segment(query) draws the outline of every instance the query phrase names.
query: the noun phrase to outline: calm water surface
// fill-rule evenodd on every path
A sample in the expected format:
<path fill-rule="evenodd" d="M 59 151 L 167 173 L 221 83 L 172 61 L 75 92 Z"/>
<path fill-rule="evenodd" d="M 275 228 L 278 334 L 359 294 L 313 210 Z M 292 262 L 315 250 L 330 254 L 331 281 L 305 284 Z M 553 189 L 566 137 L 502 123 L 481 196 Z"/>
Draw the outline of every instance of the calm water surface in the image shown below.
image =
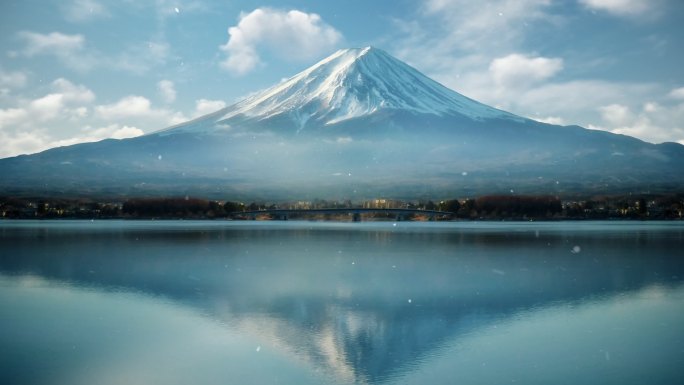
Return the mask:
<path fill-rule="evenodd" d="M 0 383 L 7 384 L 530 384 L 684 384 L 684 224 L 651 222 L 511 223 L 316 223 L 310 222 L 0 221 Z"/>

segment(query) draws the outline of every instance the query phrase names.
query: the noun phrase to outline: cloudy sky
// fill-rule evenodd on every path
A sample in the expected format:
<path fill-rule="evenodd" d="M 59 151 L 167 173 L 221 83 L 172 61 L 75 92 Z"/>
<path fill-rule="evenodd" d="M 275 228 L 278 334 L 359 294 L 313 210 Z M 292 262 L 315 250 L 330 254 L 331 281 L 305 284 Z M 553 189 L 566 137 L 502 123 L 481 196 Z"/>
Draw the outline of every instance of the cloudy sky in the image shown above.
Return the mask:
<path fill-rule="evenodd" d="M 520 115 L 555 124 L 573 124 L 635 136 L 648 142 L 684 141 L 684 15 L 684 3 L 680 0 L 431 0 L 261 1 L 221 0 L 5 0 L 0 3 L 0 157 L 36 152 L 51 147 L 101 139 L 131 137 L 158 130 L 220 108 L 291 76 L 340 48 L 372 45 L 381 48 L 462 94 Z"/>

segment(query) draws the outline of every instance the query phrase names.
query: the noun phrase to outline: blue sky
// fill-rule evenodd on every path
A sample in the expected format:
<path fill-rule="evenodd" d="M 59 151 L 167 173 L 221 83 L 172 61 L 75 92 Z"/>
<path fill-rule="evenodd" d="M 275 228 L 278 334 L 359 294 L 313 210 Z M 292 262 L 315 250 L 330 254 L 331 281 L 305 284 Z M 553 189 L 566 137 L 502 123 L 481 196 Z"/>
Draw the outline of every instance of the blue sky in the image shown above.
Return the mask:
<path fill-rule="evenodd" d="M 0 157 L 36 152 L 51 147 L 107 138 L 124 138 L 152 132 L 234 103 L 249 94 L 285 79 L 341 48 L 372 45 L 381 48 L 464 95 L 523 116 L 558 124 L 575 124 L 634 136 L 650 142 L 677 141 L 684 144 L 684 23 L 684 3 L 679 0 L 519 0 L 334 1 L 86 0 L 5 0 L 0 5 Z"/>

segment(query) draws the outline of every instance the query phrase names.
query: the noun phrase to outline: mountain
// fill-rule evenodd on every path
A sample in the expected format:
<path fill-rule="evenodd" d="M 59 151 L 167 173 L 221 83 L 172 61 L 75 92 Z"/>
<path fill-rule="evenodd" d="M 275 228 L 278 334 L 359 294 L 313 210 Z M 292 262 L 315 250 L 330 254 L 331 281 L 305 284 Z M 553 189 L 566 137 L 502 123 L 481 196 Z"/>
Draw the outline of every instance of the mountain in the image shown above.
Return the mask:
<path fill-rule="evenodd" d="M 167 130 L 175 132 L 199 132 L 204 133 L 217 129 L 217 124 L 259 124 L 259 122 L 275 120 L 280 126 L 280 131 L 285 127 L 290 130 L 294 129 L 298 132 L 307 128 L 319 128 L 336 124 L 351 119 L 366 117 L 382 111 L 401 111 L 407 113 L 441 116 L 463 116 L 474 119 L 485 119 L 498 118 L 523 120 L 516 116 L 479 103 L 447 88 L 427 77 L 413 68 L 376 48 L 341 50 L 288 80 L 234 105 L 190 123 L 185 123 Z"/>
<path fill-rule="evenodd" d="M 650 144 L 631 137 L 572 126 L 557 126 L 537 122 L 477 102 L 447 88 L 378 48 L 343 49 L 291 78 L 238 103 L 203 117 L 140 137 L 74 145 L 0 160 L 0 191 L 6 194 L 197 195 L 236 199 L 359 199 L 377 197 L 409 198 L 465 196 L 492 193 L 536 193 L 575 194 L 682 191 L 684 184 L 684 146 L 674 143 Z"/>

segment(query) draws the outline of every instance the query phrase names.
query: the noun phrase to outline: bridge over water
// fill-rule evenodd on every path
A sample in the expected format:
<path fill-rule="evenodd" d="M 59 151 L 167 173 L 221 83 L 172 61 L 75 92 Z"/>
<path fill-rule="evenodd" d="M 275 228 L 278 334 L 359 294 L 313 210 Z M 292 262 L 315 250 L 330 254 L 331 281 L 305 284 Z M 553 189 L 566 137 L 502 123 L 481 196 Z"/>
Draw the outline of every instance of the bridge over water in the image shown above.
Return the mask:
<path fill-rule="evenodd" d="M 288 220 L 291 215 L 312 215 L 321 214 L 325 215 L 340 214 L 351 214 L 353 222 L 360 222 L 362 214 L 382 213 L 394 216 L 397 221 L 405 220 L 410 216 L 418 214 L 428 216 L 429 220 L 433 220 L 437 217 L 446 216 L 450 216 L 454 213 L 449 212 L 434 210 L 391 208 L 321 208 L 317 209 L 269 209 L 235 212 L 229 215 L 234 218 L 244 217 L 255 220 L 258 215 L 270 215 L 279 220 Z"/>

